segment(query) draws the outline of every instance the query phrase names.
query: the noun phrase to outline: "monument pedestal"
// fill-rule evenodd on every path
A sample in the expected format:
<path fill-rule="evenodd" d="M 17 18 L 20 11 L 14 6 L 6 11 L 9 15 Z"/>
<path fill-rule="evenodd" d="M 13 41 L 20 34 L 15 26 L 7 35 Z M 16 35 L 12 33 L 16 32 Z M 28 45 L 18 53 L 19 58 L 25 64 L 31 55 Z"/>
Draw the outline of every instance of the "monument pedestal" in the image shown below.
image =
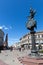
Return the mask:
<path fill-rule="evenodd" d="M 18 60 L 25 65 L 43 65 L 43 58 L 32 58 L 29 56 L 25 57 L 22 58 Z"/>

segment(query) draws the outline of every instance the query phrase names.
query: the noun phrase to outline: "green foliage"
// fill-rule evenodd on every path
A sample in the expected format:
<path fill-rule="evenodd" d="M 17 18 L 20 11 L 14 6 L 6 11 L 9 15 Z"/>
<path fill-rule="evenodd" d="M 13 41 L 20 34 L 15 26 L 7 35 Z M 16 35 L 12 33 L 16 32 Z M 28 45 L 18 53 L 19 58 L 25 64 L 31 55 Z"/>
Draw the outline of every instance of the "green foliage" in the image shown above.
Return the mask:
<path fill-rule="evenodd" d="M 39 50 L 39 53 L 43 53 L 43 50 Z"/>
<path fill-rule="evenodd" d="M 42 47 L 40 43 L 38 47 L 40 48 L 38 49 L 42 49 Z"/>

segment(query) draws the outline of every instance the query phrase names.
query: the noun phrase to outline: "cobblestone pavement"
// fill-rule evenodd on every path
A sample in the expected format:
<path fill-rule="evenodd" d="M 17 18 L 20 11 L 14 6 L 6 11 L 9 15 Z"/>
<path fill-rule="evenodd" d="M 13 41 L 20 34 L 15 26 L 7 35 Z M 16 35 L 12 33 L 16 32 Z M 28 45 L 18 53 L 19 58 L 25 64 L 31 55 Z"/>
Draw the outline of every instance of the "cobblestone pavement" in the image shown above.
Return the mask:
<path fill-rule="evenodd" d="M 8 65 L 24 65 L 22 63 L 20 63 L 20 61 L 18 60 L 19 57 L 23 57 L 27 55 L 30 53 L 30 50 L 25 50 L 25 51 L 22 51 L 20 52 L 20 51 L 14 50 L 15 51 L 5 50 L 5 51 L 3 51 L 0 53 L 0 65 L 7 65 L 8 64 Z M 3 62 L 2 61 L 3 61 Z M 1 64 L 2 63 L 2 64 Z"/>
<path fill-rule="evenodd" d="M 0 65 L 9 65 L 7 64 L 0 60 Z"/>

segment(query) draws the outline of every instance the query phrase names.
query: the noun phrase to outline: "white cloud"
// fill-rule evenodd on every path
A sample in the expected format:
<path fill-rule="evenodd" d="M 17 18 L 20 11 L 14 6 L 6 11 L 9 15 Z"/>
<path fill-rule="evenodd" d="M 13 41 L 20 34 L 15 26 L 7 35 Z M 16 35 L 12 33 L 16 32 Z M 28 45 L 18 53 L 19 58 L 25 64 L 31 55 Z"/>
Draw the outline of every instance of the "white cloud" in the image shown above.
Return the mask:
<path fill-rule="evenodd" d="M 13 28 L 10 26 L 8 27 L 4 25 L 2 26 L 0 26 L 0 29 L 8 30 Z"/>
<path fill-rule="evenodd" d="M 4 28 L 0 26 L 0 29 Z"/>
<path fill-rule="evenodd" d="M 10 29 L 6 27 L 3 29 L 8 30 Z"/>

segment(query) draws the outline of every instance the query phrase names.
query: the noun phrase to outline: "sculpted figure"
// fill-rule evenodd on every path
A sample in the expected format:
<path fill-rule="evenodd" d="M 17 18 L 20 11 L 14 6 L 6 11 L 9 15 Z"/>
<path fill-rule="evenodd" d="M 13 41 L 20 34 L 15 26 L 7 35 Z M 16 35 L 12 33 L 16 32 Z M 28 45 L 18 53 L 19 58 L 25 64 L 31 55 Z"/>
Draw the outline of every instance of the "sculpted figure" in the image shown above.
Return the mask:
<path fill-rule="evenodd" d="M 36 27 L 36 21 L 34 20 L 34 16 L 36 12 L 35 13 L 35 9 L 34 11 L 31 7 L 30 10 L 30 16 L 27 18 L 29 18 L 27 24 L 26 23 L 27 29 L 31 30 L 35 28 L 33 27 Z"/>
<path fill-rule="evenodd" d="M 34 16 L 36 12 L 36 11 L 31 8 L 30 9 L 30 17 L 31 19 L 35 17 Z"/>

